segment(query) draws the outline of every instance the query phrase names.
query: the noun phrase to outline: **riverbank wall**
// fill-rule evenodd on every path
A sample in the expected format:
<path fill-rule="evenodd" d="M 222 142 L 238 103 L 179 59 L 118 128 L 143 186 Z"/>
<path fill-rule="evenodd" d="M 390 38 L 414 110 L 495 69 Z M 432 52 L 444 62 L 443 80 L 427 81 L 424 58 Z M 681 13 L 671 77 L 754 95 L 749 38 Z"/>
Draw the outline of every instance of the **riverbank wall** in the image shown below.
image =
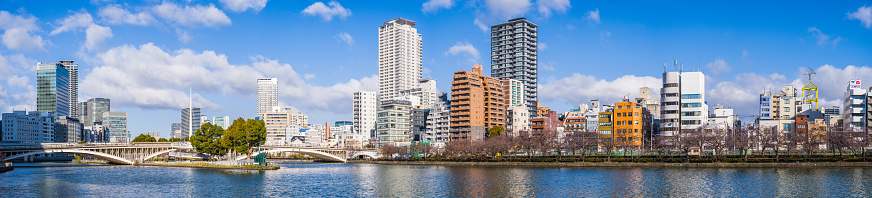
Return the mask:
<path fill-rule="evenodd" d="M 348 161 L 351 163 L 364 163 L 394 165 L 431 165 L 454 166 L 488 166 L 511 167 L 612 167 L 635 168 L 803 168 L 826 167 L 872 167 L 872 162 L 805 162 L 793 163 L 789 162 L 783 163 L 661 163 L 657 162 L 653 163 L 621 162 L 461 162 L 439 161 Z"/>
<path fill-rule="evenodd" d="M 0 164 L 0 173 L 9 172 L 7 171 L 12 171 L 14 168 L 12 163 L 10 162 L 3 162 L 1 163 Z"/>
<path fill-rule="evenodd" d="M 176 163 L 140 163 L 136 166 L 150 166 L 173 167 L 197 168 L 218 169 L 226 169 L 249 170 L 277 170 L 281 167 L 277 166 L 230 166 L 222 165 L 202 164 L 198 164 Z"/>

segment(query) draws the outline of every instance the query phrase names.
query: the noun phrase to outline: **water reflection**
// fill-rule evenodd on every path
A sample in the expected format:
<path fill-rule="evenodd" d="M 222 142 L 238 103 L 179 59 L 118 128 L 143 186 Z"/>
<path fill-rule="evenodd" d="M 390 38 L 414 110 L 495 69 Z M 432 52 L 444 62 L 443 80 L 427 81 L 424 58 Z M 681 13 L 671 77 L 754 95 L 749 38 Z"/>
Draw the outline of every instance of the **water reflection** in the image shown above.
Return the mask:
<path fill-rule="evenodd" d="M 158 197 L 394 197 L 643 197 L 839 197 L 847 196 L 868 197 L 872 188 L 872 168 L 747 168 L 743 169 L 719 168 L 535 168 L 468 166 L 430 166 L 351 164 L 294 163 L 281 165 L 283 169 L 272 171 L 223 170 L 159 167 L 109 166 L 67 167 L 22 167 L 10 172 L 0 174 L 0 191 L 4 197 L 14 191 L 13 197 L 137 197 L 147 195 Z"/>

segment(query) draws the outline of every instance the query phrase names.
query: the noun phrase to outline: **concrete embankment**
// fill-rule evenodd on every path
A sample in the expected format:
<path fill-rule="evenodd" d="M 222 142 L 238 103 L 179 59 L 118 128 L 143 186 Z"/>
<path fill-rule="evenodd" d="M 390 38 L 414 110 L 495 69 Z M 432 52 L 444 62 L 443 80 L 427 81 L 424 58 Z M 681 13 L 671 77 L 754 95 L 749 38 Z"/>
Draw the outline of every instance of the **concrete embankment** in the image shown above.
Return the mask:
<path fill-rule="evenodd" d="M 872 162 L 811 162 L 789 163 L 647 163 L 625 162 L 461 162 L 439 161 L 361 161 L 356 163 L 365 163 L 395 165 L 431 165 L 454 166 L 480 166 L 523 167 L 615 167 L 638 168 L 662 168 L 666 167 L 685 168 L 803 168 L 826 167 L 872 167 Z"/>
<path fill-rule="evenodd" d="M 10 162 L 3 162 L 1 163 L 0 164 L 0 173 L 9 172 L 7 171 L 12 171 L 14 168 L 12 163 Z"/>
<path fill-rule="evenodd" d="M 174 167 L 198 168 L 217 169 L 226 169 L 249 170 L 277 170 L 281 167 L 277 166 L 232 166 L 222 165 L 202 164 L 198 164 L 176 163 L 139 163 L 138 166 L 151 166 Z"/>

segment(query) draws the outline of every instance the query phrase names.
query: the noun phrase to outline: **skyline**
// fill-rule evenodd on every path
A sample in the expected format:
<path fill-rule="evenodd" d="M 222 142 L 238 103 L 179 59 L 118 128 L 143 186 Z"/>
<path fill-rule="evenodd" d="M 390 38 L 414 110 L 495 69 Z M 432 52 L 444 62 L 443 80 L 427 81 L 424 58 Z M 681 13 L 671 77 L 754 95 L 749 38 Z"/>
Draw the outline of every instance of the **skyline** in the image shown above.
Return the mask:
<path fill-rule="evenodd" d="M 813 81 L 821 88 L 821 107 L 839 105 L 846 83 L 853 78 L 872 83 L 868 42 L 872 44 L 872 7 L 869 2 L 797 3 L 793 7 L 776 4 L 748 8 L 747 3 L 690 3 L 650 9 L 656 3 L 588 2 L 550 1 L 532 2 L 520 0 L 506 3 L 453 1 L 453 6 L 439 6 L 439 1 L 375 4 L 349 1 L 264 2 L 260 4 L 231 4 L 220 2 L 154 2 L 120 4 L 102 2 L 58 2 L 47 9 L 34 2 L 0 2 L 0 29 L 4 30 L 0 57 L 0 110 L 7 112 L 14 108 L 35 109 L 36 62 L 50 63 L 62 60 L 75 60 L 80 65 L 79 101 L 99 97 L 112 99 L 113 111 L 129 112 L 131 136 L 155 130 L 167 136 L 170 123 L 177 122 L 179 110 L 188 106 L 187 87 L 193 87 L 195 104 L 208 116 L 253 117 L 256 109 L 256 78 L 279 78 L 279 102 L 301 109 L 315 123 L 351 120 L 351 96 L 354 91 L 376 91 L 378 26 L 398 16 L 417 22 L 418 33 L 423 37 L 424 77 L 436 79 L 440 91 L 447 92 L 454 71 L 471 69 L 473 64 L 482 64 L 489 75 L 489 33 L 481 29 L 518 17 L 525 17 L 539 26 L 540 101 L 555 110 L 564 111 L 598 98 L 606 104 L 618 101 L 624 95 L 637 96 L 639 86 L 647 86 L 659 93 L 662 64 L 677 59 L 688 68 L 699 68 L 705 73 L 709 105 L 721 104 L 735 108 L 738 115 L 755 115 L 759 104 L 757 95 L 767 88 L 777 90 L 789 83 L 802 87 L 804 67 L 815 68 L 818 74 Z"/>

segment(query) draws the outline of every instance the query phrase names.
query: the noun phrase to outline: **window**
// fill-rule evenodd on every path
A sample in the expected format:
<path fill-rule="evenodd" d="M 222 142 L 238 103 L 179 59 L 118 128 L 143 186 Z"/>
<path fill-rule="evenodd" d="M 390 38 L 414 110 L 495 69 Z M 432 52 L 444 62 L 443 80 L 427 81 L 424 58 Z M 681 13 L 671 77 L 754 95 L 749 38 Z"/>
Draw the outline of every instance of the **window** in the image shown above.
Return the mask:
<path fill-rule="evenodd" d="M 697 99 L 701 98 L 701 95 L 699 94 L 682 94 L 682 99 Z"/>
<path fill-rule="evenodd" d="M 682 103 L 682 107 L 701 107 L 701 103 Z"/>
<path fill-rule="evenodd" d="M 790 112 L 790 108 L 788 107 L 784 107 L 784 112 Z"/>

